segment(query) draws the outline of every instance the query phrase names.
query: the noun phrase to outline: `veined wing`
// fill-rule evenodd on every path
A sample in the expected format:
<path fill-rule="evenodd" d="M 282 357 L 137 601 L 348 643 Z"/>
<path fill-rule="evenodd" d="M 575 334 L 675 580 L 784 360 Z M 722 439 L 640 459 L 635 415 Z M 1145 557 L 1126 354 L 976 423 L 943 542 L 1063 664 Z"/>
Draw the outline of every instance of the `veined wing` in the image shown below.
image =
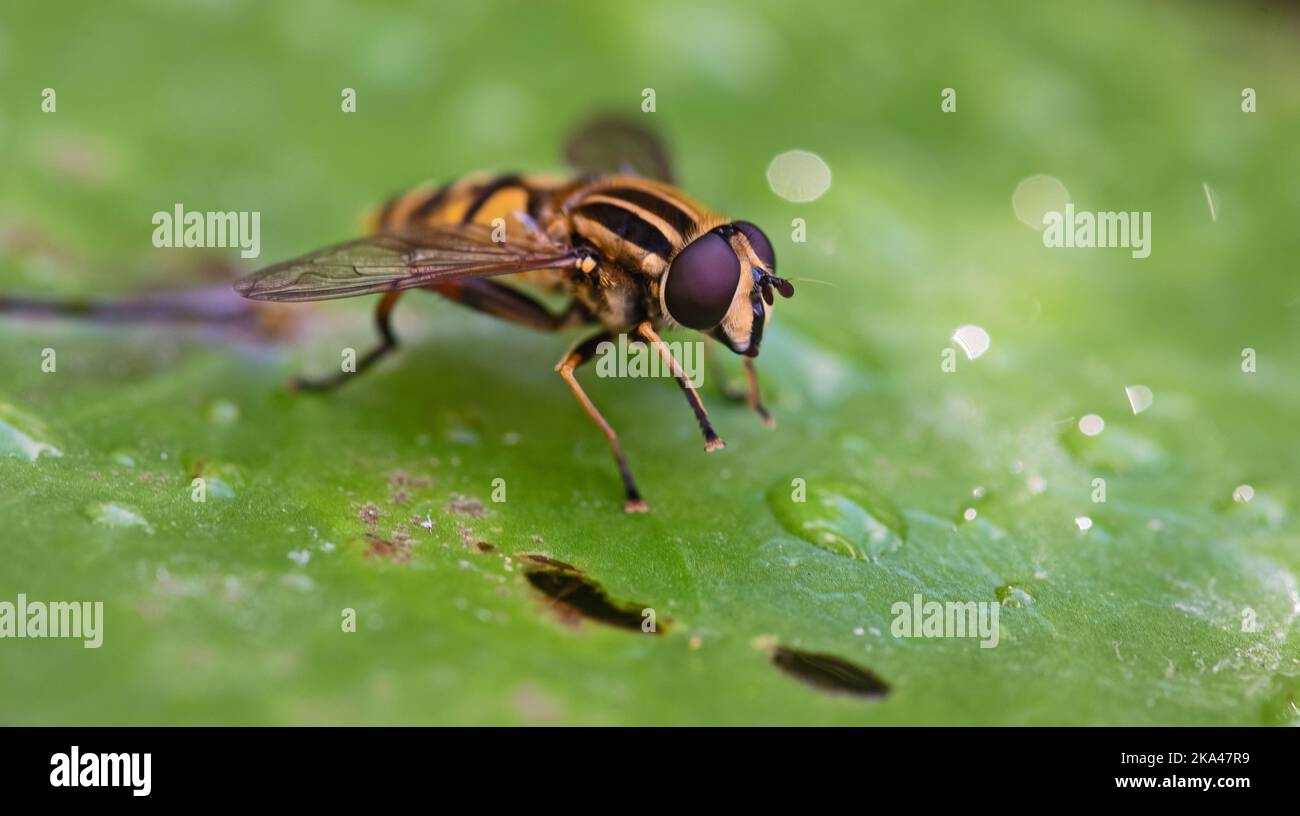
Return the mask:
<path fill-rule="evenodd" d="M 570 247 L 559 245 L 538 236 L 498 242 L 492 240 L 493 228 L 485 224 L 432 226 L 398 232 L 391 232 L 338 244 L 259 271 L 235 283 L 234 289 L 246 298 L 275 301 L 314 301 L 414 288 L 470 277 L 488 277 L 546 268 L 561 268 L 580 265 L 586 256 Z"/>

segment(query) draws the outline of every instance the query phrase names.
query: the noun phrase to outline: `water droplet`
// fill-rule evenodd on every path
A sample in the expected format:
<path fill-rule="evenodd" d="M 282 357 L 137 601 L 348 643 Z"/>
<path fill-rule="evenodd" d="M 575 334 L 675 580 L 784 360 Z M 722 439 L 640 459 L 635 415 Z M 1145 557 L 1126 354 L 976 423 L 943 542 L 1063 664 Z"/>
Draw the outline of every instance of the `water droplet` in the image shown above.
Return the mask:
<path fill-rule="evenodd" d="M 472 429 L 465 427 L 455 427 L 448 429 L 446 435 L 447 440 L 453 444 L 466 445 L 477 445 L 479 442 L 479 435 Z"/>
<path fill-rule="evenodd" d="M 1047 485 L 1046 481 L 1041 475 L 1035 474 L 1029 477 L 1026 484 L 1026 488 L 1031 495 L 1038 495 L 1045 492 Z"/>
<path fill-rule="evenodd" d="M 808 479 L 806 501 L 798 502 L 792 500 L 788 479 L 778 482 L 768 494 L 769 505 L 780 523 L 791 533 L 827 551 L 853 559 L 874 560 L 884 553 L 896 550 L 906 540 L 906 525 L 901 512 L 889 499 L 858 483 L 813 477 Z"/>
<path fill-rule="evenodd" d="M 207 419 L 214 426 L 227 426 L 236 422 L 240 416 L 240 409 L 238 405 L 227 400 L 217 400 L 210 404 L 207 410 Z"/>
<path fill-rule="evenodd" d="M 1001 606 L 1012 608 L 1020 608 L 1034 604 L 1037 599 L 1024 588 L 1015 584 L 1007 584 L 995 589 L 995 595 Z"/>
<path fill-rule="evenodd" d="M 826 192 L 831 186 L 831 170 L 824 160 L 815 154 L 804 150 L 791 150 L 780 154 L 774 158 L 767 169 L 767 179 L 773 192 L 784 199 L 794 202 L 807 202 L 814 201 Z"/>
<path fill-rule="evenodd" d="M 1074 519 L 1074 522 L 1078 529 L 1085 532 L 1091 529 L 1093 525 L 1093 522 L 1091 518 L 1087 516 L 1079 516 Z"/>
<path fill-rule="evenodd" d="M 1024 179 L 1018 184 L 1012 196 L 1012 205 L 1017 218 L 1026 225 L 1037 230 L 1043 230 L 1045 226 L 1043 219 L 1047 212 L 1064 212 L 1066 206 L 1071 200 L 1068 190 L 1059 179 L 1046 175 L 1035 175 Z"/>
<path fill-rule="evenodd" d="M 1085 435 L 1091 437 L 1099 435 L 1104 430 L 1105 424 L 1103 418 L 1095 414 L 1089 414 L 1084 416 L 1079 420 L 1078 425 L 1079 430 Z"/>
<path fill-rule="evenodd" d="M 1134 385 L 1125 387 L 1125 392 L 1134 414 L 1139 414 L 1148 409 L 1151 405 L 1153 401 L 1153 393 L 1149 387 L 1142 385 Z"/>
<path fill-rule="evenodd" d="M 242 488 L 245 483 L 243 471 L 239 466 L 228 462 L 197 459 L 190 460 L 187 456 L 185 462 L 190 478 L 203 478 L 206 483 L 206 494 L 210 498 L 230 499 L 236 496 L 237 489 Z"/>
<path fill-rule="evenodd" d="M 1263 524 L 1271 528 L 1276 528 L 1286 519 L 1288 511 L 1287 504 L 1267 485 L 1261 489 L 1249 484 L 1240 484 L 1232 490 L 1230 502 L 1226 497 L 1216 504 L 1219 512 L 1231 512 L 1243 519 L 1249 519 Z"/>
<path fill-rule="evenodd" d="M 963 519 L 968 522 L 974 521 L 977 517 L 978 513 L 975 508 L 966 508 L 963 513 Z"/>
<path fill-rule="evenodd" d="M 111 457 L 114 462 L 125 467 L 135 467 L 136 463 L 136 458 L 134 454 L 128 451 L 119 450 L 111 454 Z"/>
<path fill-rule="evenodd" d="M 84 513 L 92 522 L 102 526 L 114 528 L 123 528 L 138 527 L 144 529 L 148 534 L 153 534 L 153 528 L 143 516 L 133 509 L 121 504 L 108 502 L 91 504 L 85 508 Z"/>
<path fill-rule="evenodd" d="M 0 455 L 17 456 L 33 462 L 42 455 L 61 458 L 62 452 L 50 442 L 44 424 L 38 419 L 22 412 L 11 405 L 0 403 Z"/>
<path fill-rule="evenodd" d="M 306 565 L 310 559 L 311 553 L 306 549 L 301 549 L 288 552 L 288 558 L 301 566 Z"/>
<path fill-rule="evenodd" d="M 982 327 L 975 325 L 964 325 L 955 330 L 951 338 L 962 349 L 969 359 L 973 360 L 984 354 L 990 346 L 990 338 L 988 334 Z"/>

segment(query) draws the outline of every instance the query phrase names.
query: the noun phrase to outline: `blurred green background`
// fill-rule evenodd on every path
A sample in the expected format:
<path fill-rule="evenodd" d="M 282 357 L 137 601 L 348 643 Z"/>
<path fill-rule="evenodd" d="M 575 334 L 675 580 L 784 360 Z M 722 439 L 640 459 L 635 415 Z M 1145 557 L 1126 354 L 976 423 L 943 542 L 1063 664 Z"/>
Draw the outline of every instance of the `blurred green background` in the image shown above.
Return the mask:
<path fill-rule="evenodd" d="M 56 640 L 0 640 L 0 722 L 19 723 L 1296 723 L 1300 684 L 1297 369 L 1300 16 L 1289 4 L 543 3 L 208 2 L 6 4 L 0 12 L 0 292 L 76 296 L 195 284 L 201 259 L 216 256 L 247 270 L 355 235 L 361 213 L 398 189 L 479 169 L 557 170 L 564 132 L 597 110 L 639 117 L 670 140 L 683 188 L 715 208 L 762 225 L 774 239 L 782 274 L 822 279 L 781 304 L 758 363 L 779 428 L 771 433 L 707 381 L 703 394 L 728 449 L 705 457 L 682 395 L 669 382 L 584 379 L 622 441 L 654 512 L 628 518 L 603 442 L 551 369 L 570 341 L 498 323 L 422 293 L 404 299 L 396 318 L 407 347 L 360 383 L 325 399 L 285 394 L 283 381 L 373 342 L 367 301 L 282 307 L 307 327 L 290 343 L 235 342 L 213 333 L 10 320 L 0 322 L 0 600 L 103 600 L 107 619 L 102 649 Z M 1154 251 L 1047 249 L 1011 208 L 1015 186 L 1036 173 L 1059 178 L 1079 210 L 1151 210 Z M 540 551 L 581 569 L 614 600 L 657 610 L 663 636 L 557 619 L 508 555 Z M 150 217 L 180 201 L 189 209 L 261 211 L 261 261 L 239 261 L 236 251 L 154 250 Z M 1004 600 L 1000 646 L 982 651 L 974 640 L 892 638 L 890 606 L 917 593 L 936 601 Z M 776 644 L 836 656 L 872 670 L 892 689 L 882 700 L 829 695 L 777 671 L 767 653 Z M 819 153 L 833 170 L 832 188 L 814 203 L 788 203 L 767 187 L 767 163 L 793 147 Z M 987 354 L 940 369 L 954 328 L 979 324 L 993 339 Z M 1123 389 L 1137 383 L 1153 390 L 1152 408 L 1133 415 Z M 192 503 L 189 479 L 200 470 L 223 487 Z M 1088 439 L 1075 426 L 1089 412 L 1105 417 L 1106 431 Z M 790 503 L 791 479 L 806 479 L 809 502 Z M 357 113 L 340 112 L 342 88 L 357 89 Z M 40 111 L 42 88 L 57 90 L 57 113 Z M 340 632 L 342 609 L 357 610 L 357 632 Z M 58 372 L 41 372 L 42 349 L 57 350 Z M 790 241 L 793 218 L 806 219 L 808 242 Z M 507 481 L 508 502 L 489 501 L 494 478 Z M 642 89 L 656 89 L 657 112 L 641 113 Z M 957 112 L 939 111 L 945 87 L 957 90 Z M 1258 112 L 1241 112 L 1244 87 L 1256 89 Z M 1255 373 L 1240 368 L 1245 347 L 1257 352 Z M 1106 502 L 1092 502 L 1095 478 L 1106 479 Z"/>

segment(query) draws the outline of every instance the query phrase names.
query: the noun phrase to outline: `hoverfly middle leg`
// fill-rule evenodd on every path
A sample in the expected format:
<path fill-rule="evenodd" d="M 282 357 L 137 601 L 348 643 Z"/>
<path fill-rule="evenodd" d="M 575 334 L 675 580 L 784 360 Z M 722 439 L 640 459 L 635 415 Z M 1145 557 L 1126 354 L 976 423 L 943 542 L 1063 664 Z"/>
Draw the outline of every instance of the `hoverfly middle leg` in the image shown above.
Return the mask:
<path fill-rule="evenodd" d="M 669 367 L 691 406 L 705 440 L 705 451 L 709 452 L 724 448 L 725 444 L 712 427 L 707 413 L 697 392 L 668 348 L 654 330 L 652 322 L 646 321 L 638 325 L 635 331 L 636 335 L 651 345 L 659 355 L 662 361 Z"/>
<path fill-rule="evenodd" d="M 391 325 L 391 311 L 404 291 L 398 290 L 385 293 L 378 304 L 375 314 L 375 323 L 381 339 L 380 345 L 376 346 L 357 360 L 355 371 L 349 372 L 341 371 L 332 375 L 318 378 L 297 377 L 290 381 L 290 389 L 314 392 L 327 392 L 345 383 L 350 377 L 361 373 L 390 352 L 396 350 L 399 344 Z"/>
<path fill-rule="evenodd" d="M 581 405 L 606 437 L 619 470 L 626 491 L 625 512 L 647 512 L 649 507 L 639 493 L 615 432 L 592 402 L 574 376 L 574 370 L 592 358 L 600 344 L 611 339 L 609 332 L 601 332 L 577 345 L 563 357 L 555 369 L 568 384 Z"/>

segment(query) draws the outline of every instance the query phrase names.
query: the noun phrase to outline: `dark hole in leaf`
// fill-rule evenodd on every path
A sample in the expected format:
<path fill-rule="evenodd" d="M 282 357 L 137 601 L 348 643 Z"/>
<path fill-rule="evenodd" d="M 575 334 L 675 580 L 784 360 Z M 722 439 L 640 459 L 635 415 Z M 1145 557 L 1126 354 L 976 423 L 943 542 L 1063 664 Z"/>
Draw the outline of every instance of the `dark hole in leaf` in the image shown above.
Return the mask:
<path fill-rule="evenodd" d="M 565 622 L 575 624 L 583 618 L 620 628 L 641 632 L 644 619 L 642 614 L 643 606 L 611 600 L 600 586 L 566 564 L 562 569 L 550 566 L 526 571 L 525 576 L 531 585 L 547 597 L 555 610 Z M 660 620 L 650 634 L 663 634 L 666 630 L 666 624 Z M 537 562 L 533 557 L 527 560 Z"/>
<path fill-rule="evenodd" d="M 890 686 L 874 672 L 834 656 L 797 650 L 779 646 L 772 652 L 771 659 L 774 665 L 787 674 L 807 684 L 826 692 L 868 698 L 882 698 L 891 692 Z"/>

